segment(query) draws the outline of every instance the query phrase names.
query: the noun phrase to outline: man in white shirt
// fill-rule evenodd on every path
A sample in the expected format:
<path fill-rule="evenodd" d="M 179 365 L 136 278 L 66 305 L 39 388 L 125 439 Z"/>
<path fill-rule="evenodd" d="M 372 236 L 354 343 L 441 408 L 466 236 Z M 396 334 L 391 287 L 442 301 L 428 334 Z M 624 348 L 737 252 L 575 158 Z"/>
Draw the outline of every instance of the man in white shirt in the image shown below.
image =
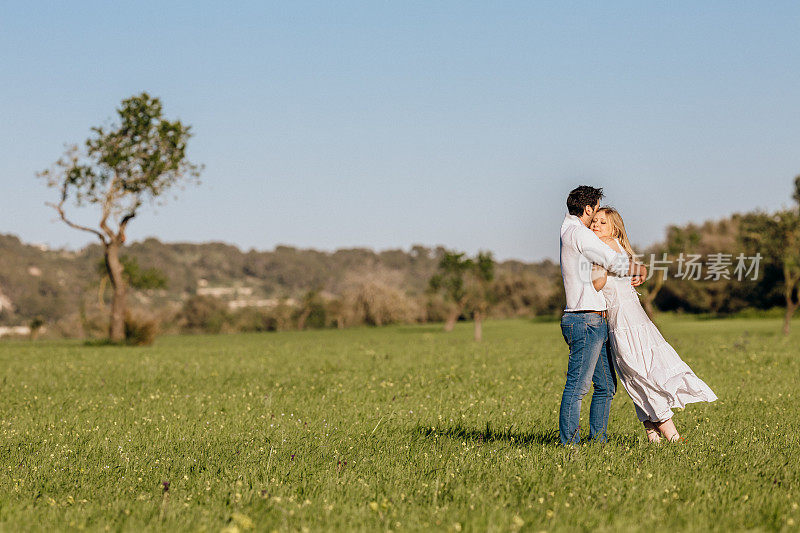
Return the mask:
<path fill-rule="evenodd" d="M 588 227 L 598 209 L 603 194 L 601 188 L 581 186 L 571 191 L 567 199 L 568 212 L 561 227 L 560 261 L 566 296 L 566 306 L 561 322 L 562 333 L 570 349 L 566 383 L 561 402 L 559 419 L 560 441 L 566 445 L 579 443 L 581 402 L 593 382 L 594 389 L 590 410 L 590 440 L 605 441 L 611 401 L 616 390 L 616 380 L 609 341 L 605 297 L 592 285 L 592 264 L 598 265 L 617 275 L 632 276 L 632 284 L 637 287 L 646 278 L 646 267 L 630 261 L 625 254 L 618 254 L 600 240 Z"/>

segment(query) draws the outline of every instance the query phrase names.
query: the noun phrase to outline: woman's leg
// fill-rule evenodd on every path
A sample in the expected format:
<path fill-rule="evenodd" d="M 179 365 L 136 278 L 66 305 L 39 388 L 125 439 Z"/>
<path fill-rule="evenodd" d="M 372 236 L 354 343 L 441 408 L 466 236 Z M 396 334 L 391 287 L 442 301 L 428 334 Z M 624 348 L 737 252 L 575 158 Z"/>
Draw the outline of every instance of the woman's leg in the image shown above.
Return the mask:
<path fill-rule="evenodd" d="M 653 443 L 657 443 L 661 440 L 658 429 L 655 424 L 651 421 L 648 420 L 643 422 L 647 437 L 649 442 Z"/>
<path fill-rule="evenodd" d="M 681 438 L 676 428 L 674 423 L 671 418 L 664 421 L 655 423 L 655 425 L 664 437 L 670 442 L 678 441 Z"/>
<path fill-rule="evenodd" d="M 646 434 L 649 442 L 654 443 L 660 442 L 660 435 L 656 426 L 650 419 L 649 415 L 644 411 L 635 403 L 633 403 L 636 415 L 639 421 L 643 423 Z"/>

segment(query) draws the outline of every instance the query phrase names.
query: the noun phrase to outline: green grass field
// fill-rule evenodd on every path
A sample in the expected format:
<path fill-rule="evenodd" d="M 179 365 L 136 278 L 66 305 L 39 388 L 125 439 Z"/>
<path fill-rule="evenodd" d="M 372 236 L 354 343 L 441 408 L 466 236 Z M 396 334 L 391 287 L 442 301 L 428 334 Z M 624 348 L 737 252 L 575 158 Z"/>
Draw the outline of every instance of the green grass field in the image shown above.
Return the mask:
<path fill-rule="evenodd" d="M 299 530 L 618 531 L 795 530 L 800 524 L 800 390 L 800 323 L 791 339 L 780 338 L 778 319 L 696 320 L 666 316 L 659 321 L 666 338 L 721 398 L 713 404 L 695 404 L 676 414 L 676 423 L 688 441 L 677 445 L 647 446 L 629 398 L 620 387 L 611 410 L 610 442 L 568 449 L 557 446 L 557 414 L 568 354 L 557 323 L 489 321 L 482 345 L 471 342 L 471 324 L 462 324 L 449 335 L 432 326 L 220 336 L 167 337 L 148 348 L 92 347 L 76 342 L 0 342 L 0 530 Z M 588 398 L 584 400 L 584 426 L 588 411 Z"/>

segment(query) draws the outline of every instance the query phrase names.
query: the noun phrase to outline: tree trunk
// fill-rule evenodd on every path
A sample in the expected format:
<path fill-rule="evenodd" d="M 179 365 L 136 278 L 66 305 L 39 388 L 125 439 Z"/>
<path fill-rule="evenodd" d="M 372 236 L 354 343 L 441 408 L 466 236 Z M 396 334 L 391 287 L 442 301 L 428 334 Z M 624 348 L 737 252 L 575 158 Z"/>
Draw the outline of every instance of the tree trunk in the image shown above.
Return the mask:
<path fill-rule="evenodd" d="M 783 334 L 787 336 L 790 334 L 790 330 L 791 322 L 793 316 L 799 304 L 787 299 L 786 312 L 783 327 Z"/>
<path fill-rule="evenodd" d="M 482 341 L 482 312 L 476 311 L 474 314 L 474 341 L 478 342 Z"/>
<path fill-rule="evenodd" d="M 444 331 L 448 332 L 453 331 L 458 318 L 460 316 L 461 312 L 459 308 L 453 308 L 448 316 L 444 327 Z"/>
<path fill-rule="evenodd" d="M 797 287 L 798 282 L 800 282 L 800 274 L 796 275 L 791 275 L 788 264 L 784 261 L 784 293 L 786 304 L 786 311 L 783 329 L 783 335 L 788 336 L 790 332 L 791 320 L 798 306 L 800 306 L 800 288 Z M 797 298 L 794 297 L 797 291 Z"/>
<path fill-rule="evenodd" d="M 654 284 L 646 294 L 643 300 L 643 307 L 646 313 L 651 320 L 654 321 L 656 311 L 653 304 L 656 297 L 662 287 L 664 282 L 663 277 L 659 275 L 658 277 L 654 277 Z"/>
<path fill-rule="evenodd" d="M 652 300 L 648 299 L 650 298 L 645 297 L 644 301 L 642 303 L 644 309 L 647 315 L 650 319 L 652 321 L 654 317 L 654 309 L 652 304 Z"/>
<path fill-rule="evenodd" d="M 99 284 L 98 293 L 98 304 L 101 308 L 105 307 L 104 295 L 107 281 L 107 277 L 102 277 Z"/>
<path fill-rule="evenodd" d="M 105 247 L 105 256 L 106 264 L 113 291 L 109 331 L 109 337 L 112 343 L 121 343 L 125 341 L 125 333 L 126 289 L 124 277 L 124 267 L 119 258 L 119 252 L 120 244 L 117 242 L 112 242 Z"/>
<path fill-rule="evenodd" d="M 308 317 L 310 316 L 310 308 L 308 308 L 303 310 L 303 312 L 299 315 L 298 319 L 297 328 L 299 330 L 303 330 Z"/>

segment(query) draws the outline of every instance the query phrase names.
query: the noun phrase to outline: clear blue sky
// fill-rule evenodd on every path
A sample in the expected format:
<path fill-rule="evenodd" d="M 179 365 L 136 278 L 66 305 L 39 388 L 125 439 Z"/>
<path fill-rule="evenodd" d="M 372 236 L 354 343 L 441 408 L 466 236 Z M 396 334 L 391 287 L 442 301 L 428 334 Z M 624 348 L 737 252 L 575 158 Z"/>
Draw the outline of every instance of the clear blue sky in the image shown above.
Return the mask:
<path fill-rule="evenodd" d="M 567 191 L 579 184 L 601 185 L 624 216 L 633 241 L 642 245 L 660 239 L 667 224 L 700 221 L 758 207 L 771 209 L 790 204 L 791 181 L 800 171 L 800 9 L 797 2 L 228 2 L 4 2 L 0 16 L 0 181 L 0 232 L 17 234 L 25 241 L 77 248 L 92 238 L 58 224 L 44 202 L 56 196 L 33 175 L 59 158 L 65 143 L 85 140 L 91 127 L 109 121 L 121 99 L 143 90 L 163 98 L 167 114 L 192 124 L 191 159 L 206 165 L 202 186 L 184 191 L 164 207 L 146 208 L 130 227 L 133 240 L 152 235 L 167 241 L 224 241 L 265 250 L 280 243 L 325 249 L 356 246 L 385 248 L 440 244 L 469 251 L 488 248 L 502 258 L 538 259 L 557 256 L 557 237 Z"/>

